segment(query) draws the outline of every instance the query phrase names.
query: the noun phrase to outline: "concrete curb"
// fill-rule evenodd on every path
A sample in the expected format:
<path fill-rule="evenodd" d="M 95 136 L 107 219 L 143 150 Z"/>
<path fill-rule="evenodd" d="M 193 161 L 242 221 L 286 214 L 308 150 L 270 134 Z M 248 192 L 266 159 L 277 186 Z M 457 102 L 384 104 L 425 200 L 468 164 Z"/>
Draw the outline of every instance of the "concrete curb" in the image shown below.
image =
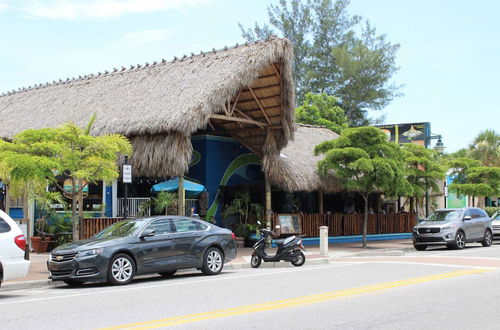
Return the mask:
<path fill-rule="evenodd" d="M 54 282 L 51 280 L 45 280 L 23 281 L 18 282 L 4 283 L 0 288 L 0 292 L 13 291 L 27 289 L 32 289 L 48 287 L 55 287 L 65 285 L 63 282 Z"/>

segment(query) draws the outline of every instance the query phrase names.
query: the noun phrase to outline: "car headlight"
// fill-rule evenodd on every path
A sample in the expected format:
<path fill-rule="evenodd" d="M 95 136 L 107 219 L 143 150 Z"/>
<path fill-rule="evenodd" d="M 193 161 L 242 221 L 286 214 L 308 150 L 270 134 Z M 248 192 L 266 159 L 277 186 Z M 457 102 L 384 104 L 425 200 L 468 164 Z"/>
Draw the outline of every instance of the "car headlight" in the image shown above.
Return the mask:
<path fill-rule="evenodd" d="M 87 250 L 79 252 L 78 257 L 83 257 L 87 256 L 98 255 L 102 253 L 103 253 L 104 249 L 103 248 L 99 248 L 97 249 Z"/>
<path fill-rule="evenodd" d="M 413 228 L 413 232 L 417 232 L 417 229 L 415 225 Z"/>
<path fill-rule="evenodd" d="M 454 225 L 449 225 L 444 227 L 443 226 L 442 230 L 449 230 L 454 229 L 457 227 Z"/>

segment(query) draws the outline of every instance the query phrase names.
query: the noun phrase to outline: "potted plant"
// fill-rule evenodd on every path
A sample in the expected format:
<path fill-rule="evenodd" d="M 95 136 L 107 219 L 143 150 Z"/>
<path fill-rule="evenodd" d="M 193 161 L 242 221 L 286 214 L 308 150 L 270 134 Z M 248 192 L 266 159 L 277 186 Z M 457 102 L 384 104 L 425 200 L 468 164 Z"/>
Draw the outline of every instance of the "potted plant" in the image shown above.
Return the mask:
<path fill-rule="evenodd" d="M 54 234 L 48 231 L 52 230 L 48 224 L 47 218 L 53 214 L 54 212 L 52 205 L 56 203 L 66 206 L 64 198 L 61 193 L 57 192 L 43 192 L 43 193 L 35 197 L 35 202 L 38 210 L 42 216 L 36 221 L 35 228 L 38 234 L 42 236 L 45 242 L 42 242 L 42 237 L 33 236 L 31 240 L 32 246 L 33 251 L 47 252 L 50 241 L 53 241 L 53 236 L 49 235 L 45 236 L 47 234 Z"/>

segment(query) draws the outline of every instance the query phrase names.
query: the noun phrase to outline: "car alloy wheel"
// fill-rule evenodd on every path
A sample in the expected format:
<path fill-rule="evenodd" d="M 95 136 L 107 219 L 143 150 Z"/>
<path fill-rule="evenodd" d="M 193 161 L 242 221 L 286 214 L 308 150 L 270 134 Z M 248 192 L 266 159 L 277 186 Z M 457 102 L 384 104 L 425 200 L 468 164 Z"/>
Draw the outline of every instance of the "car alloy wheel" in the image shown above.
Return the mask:
<path fill-rule="evenodd" d="M 132 259 L 128 255 L 122 254 L 118 254 L 111 261 L 108 273 L 108 281 L 113 284 L 118 285 L 128 284 L 133 279 L 135 271 L 135 265 Z"/>
<path fill-rule="evenodd" d="M 492 245 L 493 239 L 492 234 L 490 230 L 486 230 L 484 237 L 482 242 L 481 242 L 484 247 L 488 247 Z"/>
<path fill-rule="evenodd" d="M 204 274 L 209 275 L 215 275 L 221 272 L 223 265 L 224 261 L 223 256 L 220 250 L 217 248 L 211 247 L 213 248 L 209 248 L 205 255 L 204 264 L 202 270 Z"/>
<path fill-rule="evenodd" d="M 459 249 L 463 249 L 464 248 L 466 243 L 465 240 L 465 234 L 463 232 L 459 231 L 456 235 L 455 240 L 456 243 L 456 247 Z"/>

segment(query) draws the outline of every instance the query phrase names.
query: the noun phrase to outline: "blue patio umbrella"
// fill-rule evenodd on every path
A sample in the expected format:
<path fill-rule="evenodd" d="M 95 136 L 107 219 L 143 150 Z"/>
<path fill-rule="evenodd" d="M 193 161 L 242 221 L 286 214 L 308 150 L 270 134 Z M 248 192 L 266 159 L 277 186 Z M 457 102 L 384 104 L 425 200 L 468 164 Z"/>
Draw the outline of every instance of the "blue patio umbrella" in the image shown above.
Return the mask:
<path fill-rule="evenodd" d="M 195 198 L 199 196 L 203 192 L 206 190 L 204 186 L 189 180 L 184 179 L 184 186 L 186 198 Z M 157 192 L 165 191 L 170 192 L 177 192 L 179 185 L 179 181 L 178 176 L 177 178 L 169 180 L 153 185 L 150 191 Z"/>

